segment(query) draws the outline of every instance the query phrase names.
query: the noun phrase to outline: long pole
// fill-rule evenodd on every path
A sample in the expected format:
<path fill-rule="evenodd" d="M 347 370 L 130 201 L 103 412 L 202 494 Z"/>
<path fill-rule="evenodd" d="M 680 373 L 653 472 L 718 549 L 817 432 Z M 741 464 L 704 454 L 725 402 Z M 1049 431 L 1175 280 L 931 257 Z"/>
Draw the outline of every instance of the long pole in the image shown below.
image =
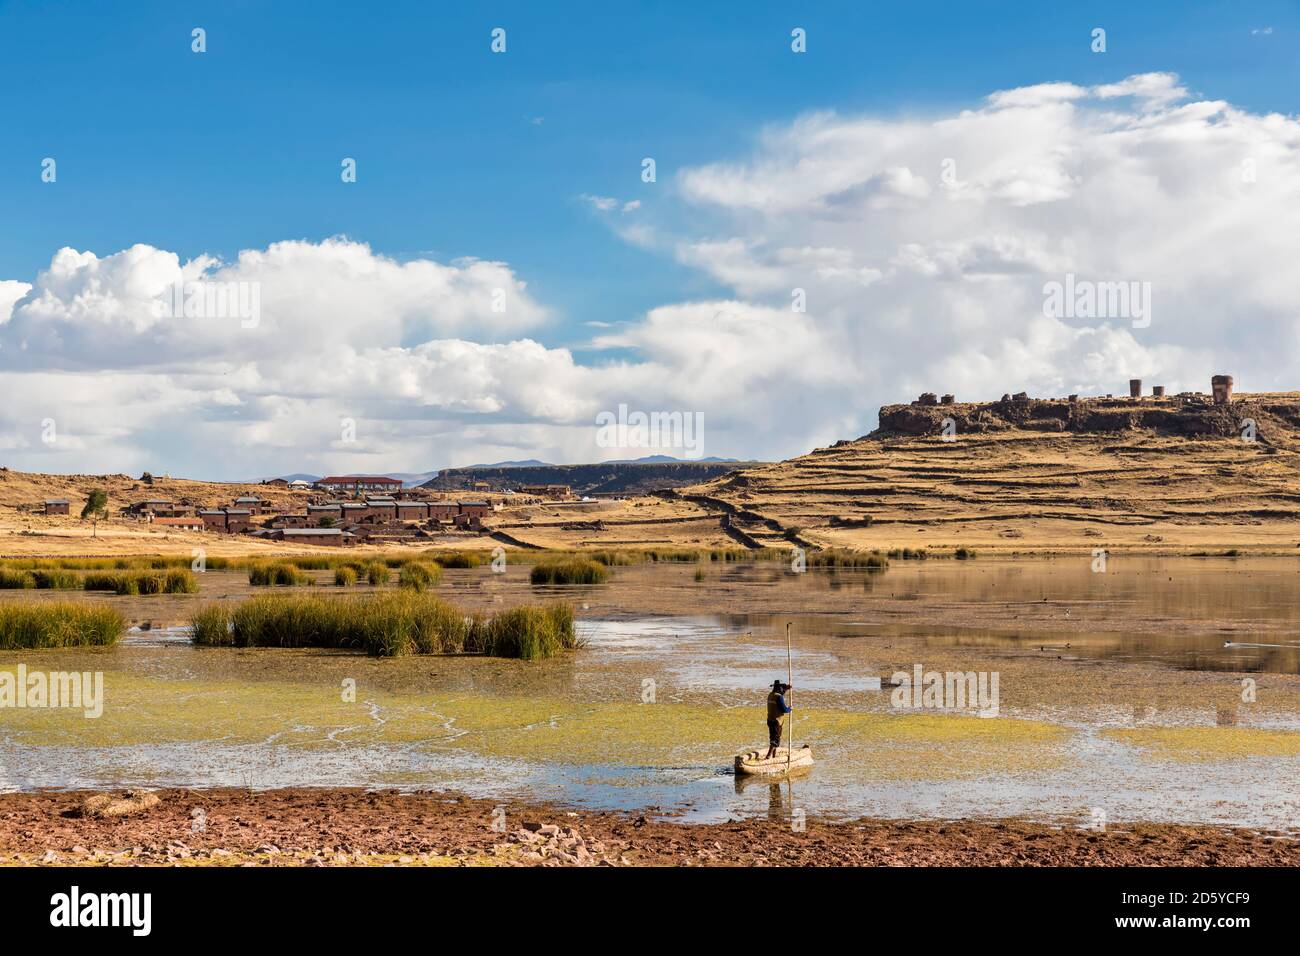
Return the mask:
<path fill-rule="evenodd" d="M 787 690 L 786 703 L 791 709 L 791 723 L 787 743 L 787 774 L 789 773 L 791 757 L 794 744 L 793 731 L 794 719 L 792 709 L 792 660 L 791 623 L 786 623 L 788 684 L 791 689 Z"/>

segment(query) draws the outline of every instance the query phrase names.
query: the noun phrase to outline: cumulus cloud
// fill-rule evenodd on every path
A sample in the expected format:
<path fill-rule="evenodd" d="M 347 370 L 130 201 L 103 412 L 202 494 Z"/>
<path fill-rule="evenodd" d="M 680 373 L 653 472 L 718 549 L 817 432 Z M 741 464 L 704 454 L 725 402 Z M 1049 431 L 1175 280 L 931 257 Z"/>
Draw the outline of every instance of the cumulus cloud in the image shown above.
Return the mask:
<path fill-rule="evenodd" d="M 926 391 L 950 391 L 972 401 L 1021 390 L 1046 395 L 1121 391 L 1130 376 L 1180 389 L 1206 390 L 1211 373 L 1232 372 L 1243 389 L 1293 388 L 1300 338 L 1294 223 L 1300 198 L 1300 122 L 1191 95 L 1172 74 L 1155 72 L 1088 87 L 1058 81 L 991 93 L 974 107 L 928 117 L 847 116 L 817 111 L 763 129 L 749 153 L 682 170 L 649 212 L 616 198 L 584 195 L 613 232 L 648 255 L 666 255 L 711 279 L 722 291 L 687 300 L 669 293 L 647 313 L 588 323 L 592 337 L 578 354 L 556 345 L 574 334 L 505 263 L 477 260 L 398 262 L 348 239 L 281 242 L 222 263 L 141 245 L 109 254 L 63 249 L 39 275 L 0 282 L 0 448 L 11 466 L 67 471 L 140 470 L 234 478 L 288 471 L 407 470 L 510 458 L 580 461 L 642 453 L 596 446 L 596 415 L 619 407 L 703 414 L 705 455 L 781 457 L 871 429 L 878 406 Z M 1071 276 L 1086 282 L 1150 283 L 1151 321 L 1044 315 L 1044 285 Z M 258 288 L 258 322 L 158 308 L 170 289 L 197 281 Z M 44 420 L 57 421 L 58 441 L 42 441 Z M 344 418 L 356 422 L 356 442 L 341 438 Z"/>
<path fill-rule="evenodd" d="M 686 169 L 676 181 L 686 205 L 674 255 L 759 304 L 788 303 L 793 289 L 803 289 L 822 348 L 859 374 L 821 392 L 820 401 L 852 409 L 868 427 L 876 405 L 912 397 L 921 390 L 956 391 L 973 400 L 1024 389 L 1037 394 L 1116 391 L 1131 374 L 1172 387 L 1205 390 L 1212 372 L 1233 372 L 1248 389 L 1293 387 L 1300 293 L 1287 279 L 1298 248 L 1287 222 L 1300 210 L 1300 126 L 1293 117 L 1253 114 L 1217 100 L 1194 100 L 1173 74 L 1151 73 L 1090 87 L 1055 82 L 991 93 L 980 107 L 923 120 L 812 114 L 764 131 L 752 156 Z M 1153 316 L 1149 327 L 1126 316 L 1068 319 L 1043 315 L 1043 285 L 1068 273 L 1092 282 L 1125 280 L 1151 283 Z"/>

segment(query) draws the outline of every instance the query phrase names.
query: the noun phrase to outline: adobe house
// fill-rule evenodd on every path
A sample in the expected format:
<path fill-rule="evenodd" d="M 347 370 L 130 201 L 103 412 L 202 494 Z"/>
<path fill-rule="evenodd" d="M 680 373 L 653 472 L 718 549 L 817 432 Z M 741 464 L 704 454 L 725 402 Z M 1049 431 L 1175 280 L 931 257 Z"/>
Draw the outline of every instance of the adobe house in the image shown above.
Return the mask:
<path fill-rule="evenodd" d="M 1213 375 L 1212 381 L 1213 404 L 1220 405 L 1230 404 L 1232 400 L 1232 393 L 1234 381 L 1232 375 Z"/>
<path fill-rule="evenodd" d="M 341 519 L 342 511 L 340 504 L 326 504 L 322 505 L 307 505 L 306 512 L 310 523 L 315 526 L 319 526 L 322 520 L 330 519 L 337 521 Z"/>
<path fill-rule="evenodd" d="M 197 517 L 157 517 L 153 519 L 152 524 L 182 530 L 203 531 L 206 527 L 206 521 Z"/>
<path fill-rule="evenodd" d="M 372 511 L 368 503 L 364 502 L 342 502 L 340 505 L 341 513 L 340 517 L 345 521 L 355 522 L 368 518 L 372 516 Z"/>
<path fill-rule="evenodd" d="M 288 487 L 289 483 L 285 478 L 274 478 L 262 481 L 263 485 L 279 487 Z"/>
<path fill-rule="evenodd" d="M 153 515 L 170 515 L 173 510 L 173 502 L 168 499 L 148 499 L 130 504 L 127 508 L 128 513 L 138 516 Z"/>
<path fill-rule="evenodd" d="M 476 518 L 481 518 L 489 514 L 492 510 L 489 503 L 481 501 L 462 501 L 457 503 L 457 515 L 464 515 Z"/>
<path fill-rule="evenodd" d="M 265 503 L 259 498 L 255 496 L 243 496 L 235 499 L 234 506 L 236 509 L 247 510 L 253 515 L 258 515 L 262 514 L 266 507 Z"/>
<path fill-rule="evenodd" d="M 453 519 L 458 512 L 458 504 L 451 502 L 430 502 L 428 506 L 429 510 L 429 517 L 440 520 L 448 520 Z"/>
<path fill-rule="evenodd" d="M 224 532 L 226 529 L 226 514 L 223 510 L 217 509 L 203 509 L 199 511 L 198 516 L 202 523 L 205 531 L 217 531 Z"/>
<path fill-rule="evenodd" d="M 422 501 L 399 501 L 396 505 L 397 519 L 402 521 L 413 520 L 426 520 L 429 515 L 429 505 Z"/>
<path fill-rule="evenodd" d="M 233 508 L 224 509 L 226 516 L 226 532 L 231 533 L 239 533 L 249 530 L 253 514 L 249 509 Z"/>
<path fill-rule="evenodd" d="M 273 540 L 306 543 L 327 546 L 347 546 L 355 543 L 357 536 L 351 532 L 336 528 L 313 528 L 293 529 L 286 528 L 271 530 L 269 535 Z"/>
<path fill-rule="evenodd" d="M 67 499 L 47 499 L 43 502 L 45 515 L 70 515 L 70 501 Z"/>
<path fill-rule="evenodd" d="M 273 529 L 294 528 L 304 528 L 309 527 L 309 517 L 305 514 L 281 514 L 273 517 L 268 521 L 266 526 Z"/>
<path fill-rule="evenodd" d="M 323 490 L 348 492 L 355 494 L 370 492 L 393 493 L 401 490 L 402 482 L 398 479 L 382 476 L 347 475 L 325 477 L 316 482 L 315 487 Z"/>

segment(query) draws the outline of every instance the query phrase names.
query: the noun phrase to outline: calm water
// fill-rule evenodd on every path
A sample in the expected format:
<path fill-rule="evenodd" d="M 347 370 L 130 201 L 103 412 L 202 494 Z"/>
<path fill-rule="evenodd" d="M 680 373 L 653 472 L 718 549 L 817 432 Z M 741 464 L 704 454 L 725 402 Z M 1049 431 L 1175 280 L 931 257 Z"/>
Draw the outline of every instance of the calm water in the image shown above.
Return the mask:
<path fill-rule="evenodd" d="M 333 652 L 193 648 L 178 622 L 185 598 L 119 599 L 150 625 L 107 652 L 0 653 L 0 666 L 105 672 L 105 716 L 93 721 L 64 712 L 0 710 L 0 785 L 6 788 L 148 786 L 368 786 L 459 789 L 478 796 L 543 799 L 596 807 L 653 810 L 696 821 L 789 812 L 790 804 L 826 816 L 951 817 L 1013 815 L 1084 822 L 1100 807 L 1110 820 L 1179 820 L 1290 828 L 1300 819 L 1300 751 L 1288 742 L 1300 732 L 1300 569 L 1293 560 L 1113 560 L 1104 576 L 1078 560 L 896 563 L 887 573 L 790 574 L 765 565 L 710 568 L 708 581 L 695 582 L 693 567 L 619 568 L 611 585 L 565 591 L 578 604 L 585 649 L 563 659 L 536 663 L 444 658 L 381 661 Z M 762 744 L 764 689 L 786 670 L 785 623 L 793 624 L 797 742 L 812 741 L 819 761 L 811 776 L 777 788 L 736 779 L 729 769 L 734 752 Z M 898 712 L 881 680 L 914 665 L 1000 672 L 1003 704 L 996 719 Z M 520 578 L 497 580 L 479 569 L 450 574 L 444 589 L 464 604 L 508 602 L 534 594 Z M 237 576 L 205 579 L 205 594 L 239 590 Z M 1239 703 L 1242 675 L 1258 675 L 1258 702 Z M 355 681 L 355 700 L 342 700 L 347 681 Z"/>

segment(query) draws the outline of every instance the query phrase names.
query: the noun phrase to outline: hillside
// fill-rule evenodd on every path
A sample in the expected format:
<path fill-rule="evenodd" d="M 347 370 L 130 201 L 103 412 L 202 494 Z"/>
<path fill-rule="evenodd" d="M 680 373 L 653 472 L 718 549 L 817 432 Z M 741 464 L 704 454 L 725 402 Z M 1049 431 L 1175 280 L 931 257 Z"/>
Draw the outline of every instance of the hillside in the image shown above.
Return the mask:
<path fill-rule="evenodd" d="M 763 544 L 799 540 L 816 546 L 966 548 L 1001 551 L 1086 550 L 1114 547 L 1155 551 L 1192 551 L 1236 548 L 1295 552 L 1300 539 L 1300 393 L 1239 395 L 1229 405 L 1216 405 L 1206 396 L 1034 400 L 1022 398 L 990 403 L 890 405 L 882 408 L 877 431 L 788 461 L 759 467 L 680 491 L 685 500 L 731 515 L 733 530 Z M 1256 432 L 1253 442 L 1242 438 L 1253 418 Z M 949 441 L 942 436 L 945 419 L 956 429 Z"/>
<path fill-rule="evenodd" d="M 477 481 L 487 481 L 494 491 L 529 485 L 557 484 L 570 486 L 576 495 L 645 495 L 659 490 L 704 482 L 736 470 L 755 466 L 754 462 L 679 461 L 671 460 L 659 462 L 618 462 L 572 465 L 514 465 L 446 469 L 421 487 L 442 490 L 468 489 Z"/>

